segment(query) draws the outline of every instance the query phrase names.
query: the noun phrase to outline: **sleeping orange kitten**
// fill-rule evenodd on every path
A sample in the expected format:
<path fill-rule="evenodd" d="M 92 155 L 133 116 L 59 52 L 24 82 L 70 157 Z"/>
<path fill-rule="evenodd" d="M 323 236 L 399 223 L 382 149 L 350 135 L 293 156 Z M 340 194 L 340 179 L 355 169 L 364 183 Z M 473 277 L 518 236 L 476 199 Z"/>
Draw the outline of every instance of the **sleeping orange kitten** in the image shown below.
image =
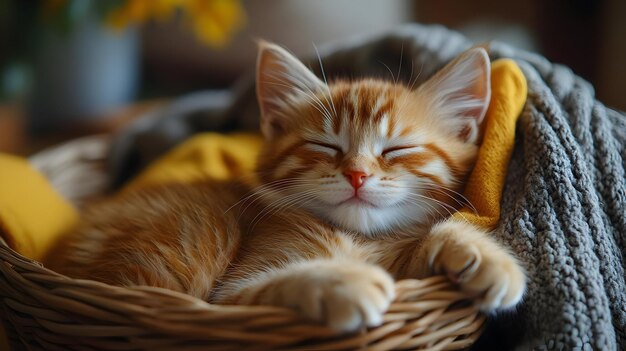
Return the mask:
<path fill-rule="evenodd" d="M 262 42 L 258 61 L 257 92 L 262 114 L 261 129 L 267 141 L 258 160 L 257 179 L 253 189 L 239 182 L 174 184 L 138 190 L 115 197 L 86 212 L 82 226 L 67 240 L 58 270 L 74 277 L 92 279 L 119 285 L 151 285 L 183 292 L 212 302 L 234 304 L 267 304 L 292 308 L 312 319 L 344 332 L 379 324 L 394 295 L 394 279 L 425 277 L 434 273 L 444 273 L 476 297 L 485 312 L 510 307 L 519 302 L 525 289 L 525 274 L 513 255 L 485 231 L 466 222 L 446 218 L 460 203 L 458 195 L 477 155 L 481 124 L 490 99 L 490 62 L 483 48 L 474 48 L 462 54 L 416 90 L 381 80 L 340 81 L 330 84 L 322 82 L 291 54 L 275 45 Z"/>

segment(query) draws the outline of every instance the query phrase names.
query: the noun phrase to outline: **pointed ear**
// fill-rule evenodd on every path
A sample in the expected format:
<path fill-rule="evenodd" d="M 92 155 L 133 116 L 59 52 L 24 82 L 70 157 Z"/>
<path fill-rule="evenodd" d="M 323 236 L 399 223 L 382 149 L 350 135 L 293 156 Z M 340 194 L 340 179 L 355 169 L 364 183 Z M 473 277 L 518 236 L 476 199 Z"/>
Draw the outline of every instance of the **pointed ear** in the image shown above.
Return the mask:
<path fill-rule="evenodd" d="M 295 57 L 284 49 L 277 45 L 265 42 L 260 42 L 257 66 L 256 84 L 257 96 L 261 112 L 261 129 L 266 138 L 271 139 L 287 130 L 292 118 L 298 116 L 291 116 L 285 109 L 299 100 L 325 87 L 324 83 L 318 78 Z"/>
<path fill-rule="evenodd" d="M 479 141 L 482 123 L 489 104 L 491 95 L 490 78 L 490 62 L 489 57 L 485 49 L 481 47 L 475 47 L 465 52 L 448 64 L 434 76 L 424 83 L 419 90 L 427 93 L 436 103 L 437 111 L 441 111 L 441 118 L 445 119 L 444 123 L 449 127 L 450 131 L 468 143 L 475 143 Z"/>

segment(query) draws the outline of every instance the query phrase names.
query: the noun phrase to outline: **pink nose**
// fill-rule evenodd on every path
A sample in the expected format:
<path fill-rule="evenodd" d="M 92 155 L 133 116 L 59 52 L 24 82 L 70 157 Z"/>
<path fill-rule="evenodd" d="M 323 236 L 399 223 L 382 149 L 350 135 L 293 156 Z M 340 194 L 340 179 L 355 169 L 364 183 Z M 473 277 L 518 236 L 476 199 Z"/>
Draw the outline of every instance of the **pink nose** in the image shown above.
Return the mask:
<path fill-rule="evenodd" d="M 365 172 L 349 170 L 350 171 L 344 171 L 344 175 L 348 180 L 351 184 L 354 189 L 359 189 L 363 184 L 368 176 Z"/>

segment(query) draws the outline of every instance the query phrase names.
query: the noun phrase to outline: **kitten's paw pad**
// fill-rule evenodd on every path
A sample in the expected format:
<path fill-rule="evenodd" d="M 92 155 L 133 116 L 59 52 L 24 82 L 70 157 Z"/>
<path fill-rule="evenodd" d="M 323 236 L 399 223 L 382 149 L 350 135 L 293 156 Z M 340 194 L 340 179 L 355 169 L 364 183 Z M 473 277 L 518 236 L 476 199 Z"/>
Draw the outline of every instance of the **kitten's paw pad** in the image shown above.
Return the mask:
<path fill-rule="evenodd" d="M 395 289 L 394 282 L 390 275 L 380 268 L 371 265 L 350 263 L 341 265 L 324 263 L 317 267 L 310 267 L 283 282 L 278 295 L 281 301 L 274 301 L 274 303 L 296 309 L 309 318 L 322 323 L 336 330 L 348 332 L 353 331 L 365 326 L 370 327 L 379 326 L 382 322 L 383 316 L 395 296 Z"/>
<path fill-rule="evenodd" d="M 513 256 L 501 248 L 486 246 L 462 240 L 443 240 L 430 250 L 428 259 L 431 270 L 437 273 L 445 274 L 454 282 L 460 285 L 463 290 L 479 296 L 480 306 L 483 311 L 491 311 L 513 307 L 521 301 L 525 289 L 526 283 L 524 272 Z"/>

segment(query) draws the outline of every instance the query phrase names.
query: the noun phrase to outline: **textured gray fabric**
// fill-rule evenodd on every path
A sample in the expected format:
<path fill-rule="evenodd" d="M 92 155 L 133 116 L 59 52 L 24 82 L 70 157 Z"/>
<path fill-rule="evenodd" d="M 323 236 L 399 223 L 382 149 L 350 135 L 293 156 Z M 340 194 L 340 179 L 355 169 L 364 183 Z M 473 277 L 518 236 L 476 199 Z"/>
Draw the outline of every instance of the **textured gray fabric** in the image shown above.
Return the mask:
<path fill-rule="evenodd" d="M 521 51 L 500 43 L 493 43 L 489 52 L 492 58 L 510 57 L 517 61 L 528 81 L 529 93 L 526 105 L 519 122 L 513 158 L 509 168 L 502 205 L 502 217 L 495 235 L 510 246 L 527 268 L 529 284 L 523 303 L 514 311 L 495 317 L 479 347 L 529 349 L 586 349 L 610 350 L 626 348 L 626 286 L 624 268 L 626 249 L 626 196 L 624 166 L 626 155 L 626 117 L 622 113 L 608 109 L 595 99 L 593 88 L 565 66 L 550 63 L 540 56 Z M 425 80 L 441 66 L 470 45 L 461 35 L 438 26 L 409 25 L 376 38 L 361 38 L 322 48 L 321 52 L 327 76 L 332 77 L 391 76 L 402 61 L 401 80 L 406 82 L 417 76 L 417 84 Z M 165 115 L 140 131 L 130 128 L 119 140 L 115 147 L 114 169 L 118 174 L 127 167 L 129 154 L 139 152 L 135 141 L 153 135 L 162 135 L 175 124 L 184 124 L 185 128 L 173 128 L 192 132 L 204 130 L 193 126 L 188 116 L 169 117 Z M 256 128 L 258 114 L 252 83 L 245 83 L 230 107 L 218 110 L 218 115 L 231 122 L 230 127 Z M 188 135 L 183 134 L 165 142 L 149 145 L 154 156 Z M 215 118 L 215 106 L 208 103 L 207 110 L 214 110 L 193 118 Z M 312 67 L 319 67 L 315 59 L 310 61 Z"/>
<path fill-rule="evenodd" d="M 592 87 L 565 67 L 548 63 L 538 57 L 527 57 L 518 61 L 529 83 L 528 101 L 520 121 L 516 148 L 509 170 L 502 210 L 501 226 L 498 235 L 511 245 L 527 266 L 530 279 L 529 289 L 520 318 L 526 331 L 525 338 L 521 348 L 592 349 L 610 350 L 626 348 L 626 287 L 624 271 L 624 261 L 626 250 L 626 194 L 624 175 L 624 116 L 607 108 L 595 100 Z M 505 55 L 516 57 L 512 52 L 505 51 Z"/>

